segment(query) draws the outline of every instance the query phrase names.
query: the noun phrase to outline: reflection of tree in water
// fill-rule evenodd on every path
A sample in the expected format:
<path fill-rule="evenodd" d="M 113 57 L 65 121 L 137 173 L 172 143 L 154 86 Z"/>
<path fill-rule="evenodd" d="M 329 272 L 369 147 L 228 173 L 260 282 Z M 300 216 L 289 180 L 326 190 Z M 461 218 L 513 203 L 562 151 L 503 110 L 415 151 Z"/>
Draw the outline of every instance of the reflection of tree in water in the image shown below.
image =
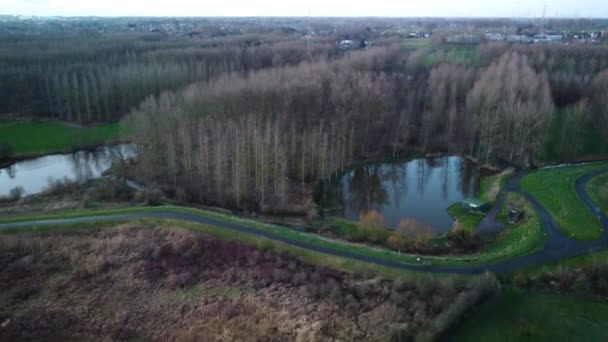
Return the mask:
<path fill-rule="evenodd" d="M 473 195 L 476 191 L 478 187 L 479 175 L 479 166 L 469 161 L 464 158 L 460 158 L 457 162 L 457 166 L 459 178 L 459 187 L 461 191 L 465 196 L 469 196 Z"/>
<path fill-rule="evenodd" d="M 373 165 L 355 169 L 347 180 L 347 182 L 349 193 L 348 199 L 349 203 L 347 205 L 351 208 L 355 209 L 359 213 L 368 211 L 374 209 L 379 209 L 386 203 L 387 197 L 387 193 L 383 186 L 381 170 L 383 168 L 379 165 Z"/>
<path fill-rule="evenodd" d="M 72 164 L 72 169 L 74 173 L 75 181 L 82 182 L 94 178 L 104 170 L 110 166 L 111 157 L 106 149 L 100 149 L 96 151 L 79 151 L 70 155 L 70 161 Z"/>
<path fill-rule="evenodd" d="M 416 162 L 417 178 L 417 191 L 421 196 L 424 195 L 424 190 L 426 178 L 426 161 L 423 159 L 419 159 L 414 162 Z"/>
<path fill-rule="evenodd" d="M 450 158 L 447 157 L 442 159 L 444 164 L 443 167 L 442 178 L 441 187 L 442 195 L 442 199 L 445 200 L 448 198 L 449 192 L 449 188 L 448 186 L 449 182 Z"/>
<path fill-rule="evenodd" d="M 4 169 L 5 173 L 6 172 L 10 179 L 14 179 L 16 176 L 17 170 L 15 166 L 15 164 L 13 164 Z M 2 170 L 0 170 L 0 173 L 2 173 Z"/>
<path fill-rule="evenodd" d="M 400 208 L 400 204 L 402 196 L 407 193 L 408 189 L 407 184 L 407 163 L 393 163 L 386 166 L 383 171 L 384 173 L 383 181 L 385 179 L 390 183 L 388 187 L 392 188 L 393 192 L 394 202 L 395 207 Z"/>

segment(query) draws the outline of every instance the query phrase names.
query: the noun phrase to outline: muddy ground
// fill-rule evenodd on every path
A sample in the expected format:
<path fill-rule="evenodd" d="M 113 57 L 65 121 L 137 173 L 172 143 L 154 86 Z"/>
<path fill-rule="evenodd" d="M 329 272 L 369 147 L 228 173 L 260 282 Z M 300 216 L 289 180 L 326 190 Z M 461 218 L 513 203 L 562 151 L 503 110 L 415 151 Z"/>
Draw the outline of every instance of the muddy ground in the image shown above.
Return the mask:
<path fill-rule="evenodd" d="M 139 224 L 86 232 L 0 236 L 0 340 L 77 340 L 88 339 L 119 340 L 142 339 L 148 340 L 259 341 L 389 340 L 398 334 L 404 337 L 413 336 L 449 305 L 460 290 L 445 283 L 441 285 L 425 278 L 410 282 L 363 278 L 339 271 L 303 263 L 282 253 L 257 249 L 238 242 L 219 240 L 197 233 L 178 229 L 143 226 Z"/>

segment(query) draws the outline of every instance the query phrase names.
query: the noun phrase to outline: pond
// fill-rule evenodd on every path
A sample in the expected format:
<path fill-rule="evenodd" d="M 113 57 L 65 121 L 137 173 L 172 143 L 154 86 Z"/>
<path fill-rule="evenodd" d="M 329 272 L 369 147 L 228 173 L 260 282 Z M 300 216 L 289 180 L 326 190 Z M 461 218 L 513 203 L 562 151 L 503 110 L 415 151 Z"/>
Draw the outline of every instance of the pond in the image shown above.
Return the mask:
<path fill-rule="evenodd" d="M 109 169 L 113 160 L 129 158 L 135 156 L 135 146 L 128 144 L 101 147 L 93 151 L 78 151 L 68 154 L 60 154 L 50 155 L 18 162 L 0 170 L 0 197 L 8 196 L 12 188 L 20 186 L 25 191 L 25 195 L 37 194 L 45 190 L 52 181 L 66 179 L 81 182 L 92 179 L 99 178 L 103 172 Z"/>
<path fill-rule="evenodd" d="M 361 166 L 343 175 L 330 186 L 325 199 L 342 208 L 339 214 L 349 219 L 358 220 L 361 214 L 374 210 L 382 214 L 389 228 L 412 226 L 429 230 L 436 235 L 451 231 L 454 222 L 446 210 L 450 205 L 475 194 L 479 185 L 480 171 L 478 166 L 462 157 L 451 156 L 449 157 L 427 158 L 400 162 L 380 163 Z"/>

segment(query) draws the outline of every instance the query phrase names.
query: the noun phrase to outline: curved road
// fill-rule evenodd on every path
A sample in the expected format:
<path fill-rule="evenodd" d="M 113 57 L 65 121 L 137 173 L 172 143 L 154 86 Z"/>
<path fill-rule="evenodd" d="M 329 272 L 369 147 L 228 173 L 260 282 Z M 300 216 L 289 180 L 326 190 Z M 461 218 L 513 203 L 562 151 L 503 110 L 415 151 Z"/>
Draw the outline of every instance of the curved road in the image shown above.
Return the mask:
<path fill-rule="evenodd" d="M 577 180 L 575 186 L 578 195 L 597 216 L 603 227 L 603 235 L 599 240 L 588 242 L 576 241 L 569 238 L 563 233 L 547 211 L 533 196 L 522 190 L 519 184 L 522 174 L 518 174 L 511 179 L 499 197 L 504 200 L 504 195 L 509 191 L 521 192 L 535 209 L 547 234 L 547 242 L 542 250 L 526 255 L 508 260 L 482 265 L 456 267 L 452 266 L 438 266 L 404 263 L 342 251 L 286 238 L 273 233 L 240 224 L 230 223 L 206 217 L 185 213 L 164 211 L 130 214 L 121 214 L 105 216 L 94 216 L 64 219 L 56 219 L 0 224 L 0 229 L 35 226 L 54 225 L 145 218 L 175 219 L 189 222 L 200 223 L 254 235 L 285 243 L 294 246 L 322 253 L 385 266 L 407 270 L 423 271 L 437 273 L 470 274 L 476 274 L 488 271 L 498 273 L 508 272 L 518 268 L 557 261 L 567 258 L 590 253 L 608 247 L 608 217 L 597 208 L 584 189 L 587 182 L 600 174 L 608 173 L 608 168 L 587 174 Z"/>

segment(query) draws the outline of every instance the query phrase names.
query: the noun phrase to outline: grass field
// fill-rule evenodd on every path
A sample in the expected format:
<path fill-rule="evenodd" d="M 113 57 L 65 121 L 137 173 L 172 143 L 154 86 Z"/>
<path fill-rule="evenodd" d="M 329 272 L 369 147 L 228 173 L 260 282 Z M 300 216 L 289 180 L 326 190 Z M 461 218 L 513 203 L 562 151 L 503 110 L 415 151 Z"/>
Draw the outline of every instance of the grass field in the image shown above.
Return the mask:
<path fill-rule="evenodd" d="M 521 221 L 514 225 L 508 225 L 504 232 L 500 235 L 495 243 L 485 249 L 482 253 L 486 259 L 499 259 L 505 256 L 516 256 L 529 254 L 541 248 L 546 241 L 546 236 L 542 228 L 535 212 L 529 203 L 520 195 L 516 193 L 508 193 L 505 203 L 505 207 L 501 211 L 498 218 L 500 220 L 506 221 L 506 205 L 512 203 L 522 211 L 522 216 Z"/>
<path fill-rule="evenodd" d="M 513 276 L 520 274 L 529 277 L 536 277 L 536 276 L 548 273 L 554 273 L 558 271 L 566 269 L 575 271 L 576 270 L 592 269 L 602 265 L 608 265 L 608 249 L 604 249 L 593 253 L 567 259 L 558 262 L 525 268 L 512 273 Z"/>
<path fill-rule="evenodd" d="M 588 182 L 586 186 L 586 190 L 589 195 L 592 199 L 599 207 L 604 213 L 608 213 L 608 174 L 604 174 L 597 177 Z"/>
<path fill-rule="evenodd" d="M 523 188 L 534 196 L 550 212 L 552 216 L 567 235 L 579 240 L 593 240 L 601 237 L 602 229 L 600 224 L 591 211 L 576 194 L 574 187 L 575 180 L 587 173 L 591 171 L 608 167 L 608 163 L 596 163 L 583 166 L 575 166 L 546 169 L 533 172 L 523 178 L 521 184 Z"/>
<path fill-rule="evenodd" d="M 504 289 L 500 294 L 479 306 L 476 310 L 466 317 L 462 323 L 446 337 L 446 341 L 608 341 L 608 303 L 597 302 L 577 299 L 571 297 L 518 291 L 514 289 Z"/>
<path fill-rule="evenodd" d="M 0 122 L 0 143 L 7 142 L 12 148 L 13 157 L 18 157 L 57 152 L 63 152 L 76 148 L 100 144 L 104 142 L 118 137 L 119 133 L 119 124 L 109 124 L 86 128 L 74 126 L 58 122 L 37 121 L 31 122 L 18 122 L 4 120 Z"/>
<path fill-rule="evenodd" d="M 454 220 L 458 222 L 459 227 L 468 231 L 474 232 L 476 227 L 480 224 L 484 217 L 484 215 L 482 214 L 469 213 L 469 212 L 462 209 L 461 203 L 455 203 L 448 208 L 448 213 Z"/>
<path fill-rule="evenodd" d="M 425 39 L 420 38 L 416 39 L 407 39 L 403 44 L 404 47 L 408 49 L 416 49 L 430 47 L 431 43 L 430 39 Z"/>

